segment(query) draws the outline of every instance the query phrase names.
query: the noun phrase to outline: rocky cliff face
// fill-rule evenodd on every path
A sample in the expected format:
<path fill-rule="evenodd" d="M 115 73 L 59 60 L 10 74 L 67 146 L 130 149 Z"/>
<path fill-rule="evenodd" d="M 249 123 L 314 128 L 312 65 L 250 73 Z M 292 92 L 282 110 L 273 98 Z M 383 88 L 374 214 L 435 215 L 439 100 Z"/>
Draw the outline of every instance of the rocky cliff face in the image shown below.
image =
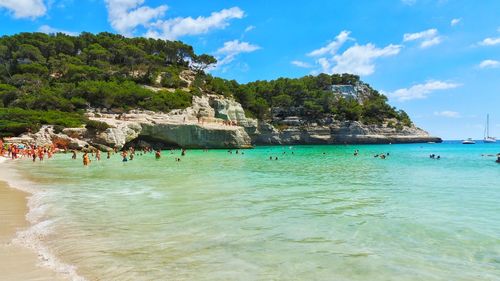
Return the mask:
<path fill-rule="evenodd" d="M 260 140 L 270 139 L 275 141 L 270 143 L 289 144 L 372 144 L 403 143 L 436 142 L 441 142 L 440 138 L 431 136 L 426 132 L 416 127 L 405 127 L 401 130 L 384 126 L 368 125 L 364 125 L 357 121 L 345 122 L 334 121 L 329 125 L 314 125 L 290 126 L 281 131 L 269 131 L 267 135 L 265 134 L 259 136 Z"/>
<path fill-rule="evenodd" d="M 268 123 L 245 117 L 243 107 L 236 101 L 217 95 L 205 95 L 201 97 L 194 96 L 192 106 L 182 110 L 175 110 L 169 113 L 160 113 L 134 110 L 126 114 L 115 114 L 105 110 L 97 109 L 87 113 L 89 119 L 106 123 L 111 127 L 103 131 L 90 130 L 83 128 L 67 128 L 59 132 L 55 132 L 53 126 L 45 126 L 37 133 L 25 134 L 18 138 L 13 138 L 10 142 L 21 142 L 30 144 L 45 145 L 54 143 L 58 146 L 73 149 L 98 148 L 103 150 L 118 149 L 128 145 L 141 146 L 153 146 L 158 148 L 173 147 L 198 148 L 247 148 L 256 145 L 322 144 L 333 144 L 356 143 L 360 144 L 387 143 L 441 142 L 440 138 L 430 136 L 427 132 L 415 127 L 392 128 L 386 125 L 365 125 L 355 121 L 347 122 L 336 121 L 331 118 L 327 118 L 316 123 L 311 123 L 294 116 L 283 118 L 279 121 L 281 131 Z"/>
<path fill-rule="evenodd" d="M 97 110 L 88 114 L 90 119 L 106 123 L 112 127 L 97 134 L 92 142 L 104 146 L 120 148 L 135 140 L 142 140 L 142 144 L 153 143 L 160 144 L 164 146 L 192 148 L 243 148 L 252 146 L 252 141 L 246 131 L 244 126 L 256 124 L 256 120 L 246 119 L 240 104 L 216 95 L 207 95 L 200 97 L 193 97 L 193 106 L 182 110 L 175 110 L 167 114 L 147 111 L 133 111 L 123 115 L 112 114 Z"/>

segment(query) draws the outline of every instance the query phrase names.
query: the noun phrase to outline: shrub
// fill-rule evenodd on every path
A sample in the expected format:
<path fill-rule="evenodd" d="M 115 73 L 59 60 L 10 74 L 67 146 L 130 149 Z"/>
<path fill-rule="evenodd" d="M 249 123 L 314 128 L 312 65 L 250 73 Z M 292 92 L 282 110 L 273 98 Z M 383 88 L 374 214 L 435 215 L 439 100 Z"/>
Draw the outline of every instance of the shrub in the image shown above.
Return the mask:
<path fill-rule="evenodd" d="M 99 121 L 92 120 L 88 120 L 86 121 L 86 125 L 85 127 L 89 130 L 94 130 L 100 132 L 104 131 L 110 127 L 107 123 Z"/>
<path fill-rule="evenodd" d="M 73 113 L 51 110 L 47 111 L 31 110 L 27 110 L 19 108 L 0 108 L 0 134 L 3 136 L 15 136 L 30 130 L 34 132 L 38 131 L 42 125 L 55 125 L 65 127 L 77 127 L 83 124 L 85 120 L 84 116 L 80 113 Z"/>

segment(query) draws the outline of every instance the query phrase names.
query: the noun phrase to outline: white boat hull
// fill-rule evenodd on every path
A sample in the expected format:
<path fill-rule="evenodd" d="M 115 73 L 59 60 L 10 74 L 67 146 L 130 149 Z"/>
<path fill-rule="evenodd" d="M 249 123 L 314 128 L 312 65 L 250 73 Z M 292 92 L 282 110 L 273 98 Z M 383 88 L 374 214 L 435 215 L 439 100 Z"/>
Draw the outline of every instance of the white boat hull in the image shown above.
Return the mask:
<path fill-rule="evenodd" d="M 476 142 L 470 138 L 468 139 L 464 140 L 463 139 L 462 144 L 475 144 Z"/>

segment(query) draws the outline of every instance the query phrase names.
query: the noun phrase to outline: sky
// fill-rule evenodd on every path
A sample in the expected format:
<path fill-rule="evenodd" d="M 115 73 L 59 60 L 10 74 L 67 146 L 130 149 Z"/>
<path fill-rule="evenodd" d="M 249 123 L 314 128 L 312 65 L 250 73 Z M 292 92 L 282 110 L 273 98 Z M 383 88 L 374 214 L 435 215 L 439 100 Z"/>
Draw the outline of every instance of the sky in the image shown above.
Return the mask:
<path fill-rule="evenodd" d="M 406 111 L 416 125 L 444 139 L 482 138 L 486 121 L 486 113 L 490 114 L 490 135 L 500 137 L 500 5 L 498 0 L 360 0 L 270 1 L 266 0 L 214 1 L 193 0 L 189 1 L 157 0 L 0 0 L 0 35 L 10 35 L 22 32 L 34 32 L 78 34 L 83 31 L 97 33 L 105 31 L 122 34 L 128 37 L 142 36 L 170 40 L 180 40 L 193 46 L 196 52 L 210 54 L 218 58 L 218 63 L 210 72 L 214 75 L 244 83 L 257 80 L 268 80 L 284 77 L 294 78 L 322 73 L 353 73 L 361 76 L 362 80 L 387 96 L 391 105 Z"/>

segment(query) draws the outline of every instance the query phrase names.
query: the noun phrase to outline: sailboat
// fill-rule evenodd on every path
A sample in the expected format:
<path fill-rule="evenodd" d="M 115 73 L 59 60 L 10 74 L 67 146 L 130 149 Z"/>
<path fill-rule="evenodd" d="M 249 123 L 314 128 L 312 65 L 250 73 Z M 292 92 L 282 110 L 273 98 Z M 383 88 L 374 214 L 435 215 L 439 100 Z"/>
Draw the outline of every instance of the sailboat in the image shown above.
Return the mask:
<path fill-rule="evenodd" d="M 494 143 L 496 142 L 496 138 L 489 136 L 489 114 L 487 114 L 487 118 L 486 125 L 485 129 L 483 142 L 486 143 Z"/>

